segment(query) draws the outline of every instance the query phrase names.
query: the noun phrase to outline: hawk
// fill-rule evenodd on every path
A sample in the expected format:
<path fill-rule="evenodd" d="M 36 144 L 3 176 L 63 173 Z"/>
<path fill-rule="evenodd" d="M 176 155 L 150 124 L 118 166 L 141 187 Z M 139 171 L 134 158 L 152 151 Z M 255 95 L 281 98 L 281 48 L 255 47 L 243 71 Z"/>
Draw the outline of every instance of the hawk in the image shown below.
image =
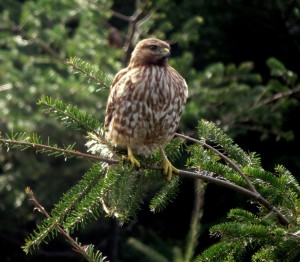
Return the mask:
<path fill-rule="evenodd" d="M 178 173 L 178 171 L 170 162 L 164 152 L 164 147 L 173 137 L 176 130 L 187 99 L 188 91 L 188 87 L 183 77 L 173 68 L 168 63 L 168 58 L 170 55 L 170 45 L 166 42 L 153 38 L 148 38 L 139 42 L 134 49 L 128 66 L 115 75 L 107 102 L 105 122 L 106 137 L 113 145 L 123 148 L 127 148 L 128 153 L 128 157 L 134 167 L 140 168 L 140 164 L 134 155 L 140 155 L 149 156 L 154 150 L 160 150 L 163 160 L 163 172 L 169 181 L 172 176 L 172 172 Z"/>

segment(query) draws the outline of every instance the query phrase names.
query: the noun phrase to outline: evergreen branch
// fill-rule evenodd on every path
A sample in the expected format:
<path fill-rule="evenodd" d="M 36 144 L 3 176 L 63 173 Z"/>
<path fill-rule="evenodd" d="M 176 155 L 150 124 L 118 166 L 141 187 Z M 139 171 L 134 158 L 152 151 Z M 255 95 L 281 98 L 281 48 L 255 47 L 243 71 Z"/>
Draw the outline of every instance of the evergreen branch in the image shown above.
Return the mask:
<path fill-rule="evenodd" d="M 109 167 L 105 180 L 108 180 L 114 177 L 118 178 L 117 179 L 104 188 L 101 192 L 101 200 L 105 211 L 109 216 L 117 218 L 119 223 L 122 224 L 135 217 L 137 212 L 140 208 L 145 192 L 145 188 L 148 184 L 148 177 L 143 174 L 143 170 L 139 171 L 133 171 L 129 166 L 122 164 L 124 165 L 117 165 Z"/>
<path fill-rule="evenodd" d="M 164 149 L 164 150 L 166 154 L 170 160 L 174 161 L 179 158 L 182 154 L 182 148 L 184 141 L 183 139 L 179 138 L 174 138 L 168 143 Z M 160 161 L 162 159 L 161 155 L 160 157 Z"/>
<path fill-rule="evenodd" d="M 228 165 L 221 162 L 219 157 L 213 152 L 201 146 L 195 144 L 189 147 L 189 151 L 191 155 L 187 162 L 187 165 L 197 170 L 205 172 L 209 174 L 214 174 L 218 177 L 229 181 L 240 186 L 246 187 L 247 185 L 244 179 Z"/>
<path fill-rule="evenodd" d="M 178 194 L 179 178 L 177 177 L 173 177 L 171 181 L 166 183 L 156 194 L 151 200 L 150 203 L 150 210 L 155 213 L 161 212 L 176 196 Z"/>
<path fill-rule="evenodd" d="M 90 262 L 104 262 L 106 257 L 102 257 L 102 254 L 98 251 L 94 252 L 94 247 L 93 245 L 83 246 L 78 242 L 71 237 L 63 228 L 58 225 L 60 224 L 55 224 L 55 226 L 58 232 L 62 234 L 67 241 L 71 244 L 75 251 L 83 255 L 86 260 Z M 43 206 L 38 202 L 34 195 L 32 190 L 31 189 L 27 187 L 26 192 L 28 196 L 30 201 L 34 204 L 35 208 L 36 209 L 49 219 L 51 217 L 50 216 Z M 23 246 L 24 251 L 27 253 L 29 252 L 28 246 Z"/>
<path fill-rule="evenodd" d="M 239 186 L 227 181 L 212 177 L 213 176 L 204 175 L 200 173 L 188 171 L 180 170 L 179 171 L 178 175 L 183 177 L 187 177 L 201 179 L 205 181 L 234 190 L 244 195 L 255 199 L 268 209 L 269 211 L 274 212 L 277 216 L 280 222 L 284 225 L 289 225 L 290 223 L 288 219 L 275 207 L 271 205 L 268 201 L 259 194 L 253 192 L 240 186 Z"/>
<path fill-rule="evenodd" d="M 94 184 L 101 178 L 99 174 L 102 170 L 100 165 L 97 163 L 86 173 L 82 179 L 65 194 L 63 196 L 59 202 L 50 213 L 50 217 L 42 221 L 42 222 L 33 233 L 27 238 L 26 243 L 26 247 L 28 250 L 36 247 L 40 245 L 46 238 L 50 238 L 57 234 L 56 224 L 63 224 L 65 217 L 69 218 L 69 214 L 72 209 L 75 208 L 90 191 Z"/>
<path fill-rule="evenodd" d="M 238 145 L 234 144 L 234 141 L 224 133 L 222 129 L 221 129 L 212 122 L 210 122 L 206 120 L 200 120 L 198 126 L 198 131 L 199 137 L 203 137 L 207 140 L 212 141 L 218 145 L 216 146 L 221 146 L 222 150 L 232 159 L 237 163 L 243 167 L 249 165 L 251 160 L 249 157 Z"/>
<path fill-rule="evenodd" d="M 233 256 L 234 251 L 242 246 L 242 243 L 230 242 L 221 242 L 211 246 L 203 252 L 198 256 L 196 258 L 193 262 L 205 262 L 209 261 L 213 262 L 213 261 L 217 262 L 225 261 L 227 262 L 232 261 L 236 261 Z"/>
<path fill-rule="evenodd" d="M 66 219 L 63 225 L 64 228 L 73 231 L 80 223 L 83 227 L 86 223 L 88 221 L 99 216 L 100 207 L 101 203 L 101 197 L 104 190 L 112 185 L 114 185 L 120 174 L 115 174 L 109 178 L 105 177 L 104 179 L 104 170 L 107 172 L 108 171 L 102 168 L 102 176 L 97 175 L 98 178 L 93 185 L 90 191 L 83 197 L 81 201 Z"/>
<path fill-rule="evenodd" d="M 83 204 L 81 203 L 90 195 L 92 190 L 97 187 L 97 185 L 102 178 L 103 178 L 103 174 L 104 170 L 99 163 L 95 163 L 92 167 L 88 172 L 86 172 L 82 179 L 74 186 L 62 197 L 60 201 L 51 212 L 51 217 L 63 217 L 67 215 L 66 221 L 70 221 L 70 218 L 74 213 L 73 209 L 77 211 L 79 206 Z M 70 226 L 66 226 L 67 222 L 62 223 L 64 230 L 70 230 Z M 92 211 L 96 213 L 96 209 Z M 73 225 L 77 222 L 73 221 Z M 91 214 L 90 208 L 88 210 Z M 78 217 L 77 218 L 78 221 Z"/>
<path fill-rule="evenodd" d="M 104 72 L 99 70 L 93 66 L 84 61 L 79 58 L 75 57 L 71 58 L 68 60 L 64 57 L 63 57 L 52 48 L 43 40 L 37 37 L 31 37 L 27 32 L 23 30 L 23 26 L 12 23 L 12 24 L 7 27 L 7 29 L 27 40 L 30 41 L 50 55 L 52 57 L 63 64 L 71 66 L 75 70 L 81 72 L 91 80 L 104 87 L 105 88 L 109 88 L 112 81 Z"/>
<path fill-rule="evenodd" d="M 109 89 L 111 85 L 112 81 L 112 79 L 106 75 L 103 71 L 101 71 L 94 66 L 85 61 L 80 58 L 76 57 L 72 57 L 68 60 L 67 64 L 69 65 L 75 70 L 82 73 L 90 80 L 94 81 L 99 85 L 104 87 L 105 88 Z"/>
<path fill-rule="evenodd" d="M 292 179 L 290 174 L 288 177 L 286 170 L 282 169 L 283 173 L 277 168 L 274 170 L 276 171 L 275 175 L 260 168 L 254 167 L 246 167 L 244 171 L 252 177 L 255 185 L 259 191 L 265 198 L 269 199 L 270 203 L 274 206 L 280 206 L 282 211 L 286 210 L 285 214 L 289 214 L 291 220 L 293 216 L 293 223 L 297 223 L 298 212 L 296 206 L 297 200 L 299 197 L 299 192 L 295 186 Z"/>
<path fill-rule="evenodd" d="M 206 143 L 204 139 L 203 140 L 199 140 L 186 136 L 182 134 L 176 133 L 175 136 L 183 138 L 186 140 L 196 143 L 198 143 L 215 153 L 226 162 L 235 170 L 241 175 L 247 184 L 249 189 L 253 192 L 256 193 L 258 193 L 252 183 L 244 172 L 240 169 L 238 165 L 237 165 L 230 159 L 219 151 L 213 147 Z"/>
<path fill-rule="evenodd" d="M 97 129 L 101 127 L 101 125 L 99 121 L 90 116 L 86 113 L 76 107 L 69 104 L 65 104 L 65 103 L 58 99 L 54 99 L 48 96 L 44 96 L 38 101 L 38 105 L 46 107 L 45 111 L 59 120 L 63 123 L 68 127 L 82 131 L 87 132 L 91 132 L 95 133 Z"/>
<path fill-rule="evenodd" d="M 100 122 L 96 119 L 76 107 L 69 104 L 65 104 L 63 101 L 46 96 L 43 96 L 38 102 L 38 104 L 46 107 L 46 112 L 53 116 L 67 126 L 85 133 L 88 132 L 88 138 L 91 140 L 86 144 L 89 148 L 92 144 L 96 148 L 96 143 L 99 151 L 93 154 L 100 153 L 102 156 L 106 156 L 115 157 L 113 149 L 109 142 L 105 138 L 105 133 L 104 128 Z M 103 154 L 104 150 L 107 153 Z"/>
<path fill-rule="evenodd" d="M 228 218 L 233 221 L 219 224 L 214 226 L 210 229 L 210 233 L 212 236 L 221 237 L 220 246 L 225 246 L 229 243 L 239 246 L 242 242 L 242 245 L 233 251 L 234 261 L 242 261 L 243 252 L 244 253 L 251 249 L 255 251 L 251 261 L 294 261 L 298 261 L 300 252 L 299 247 L 299 239 L 294 238 L 290 233 L 300 227 L 296 226 L 286 227 L 278 226 L 271 220 L 264 217 L 259 217 L 254 214 L 244 210 L 239 209 L 235 209 L 230 211 Z M 206 251 L 203 251 L 202 257 Z"/>
<path fill-rule="evenodd" d="M 247 196 L 255 199 L 268 209 L 276 214 L 280 222 L 284 225 L 289 225 L 290 223 L 288 219 L 275 207 L 273 206 L 255 190 L 256 191 L 249 190 L 237 185 L 227 181 L 212 177 L 213 176 L 204 175 L 198 172 L 179 170 L 178 176 L 195 178 L 199 179 L 232 189 L 241 193 Z M 120 163 L 120 160 L 95 156 L 90 154 L 82 153 L 82 152 L 54 147 L 27 141 L 18 141 L 10 139 L 3 139 L 0 135 L 0 143 L 6 146 L 11 145 L 16 145 L 26 149 L 30 147 L 37 149 L 42 152 L 57 152 L 65 156 L 75 156 L 91 160 L 105 162 L 111 165 Z M 209 149 L 213 150 L 218 152 L 226 162 L 228 158 L 218 151 L 204 142 L 181 134 L 177 134 L 175 135 L 187 140 L 202 144 Z M 163 170 L 163 167 L 151 166 L 147 166 L 146 169 Z"/>
<path fill-rule="evenodd" d="M 247 222 L 245 223 L 234 221 L 232 222 L 226 222 L 216 225 L 215 225 L 210 229 L 211 235 L 216 236 L 226 236 L 226 238 L 233 240 L 233 238 L 239 240 L 241 236 L 244 236 L 244 240 L 245 240 L 252 237 L 255 238 L 269 238 L 272 234 L 272 230 L 274 229 L 266 226 L 267 225 L 257 224 L 252 224 Z"/>
<path fill-rule="evenodd" d="M 223 154 L 213 147 L 209 145 L 203 140 L 199 140 L 180 134 L 176 133 L 175 136 L 183 138 L 189 141 L 195 142 L 200 144 L 219 155 L 222 159 L 232 166 L 246 181 L 249 188 L 249 190 L 231 183 L 218 179 L 206 176 L 202 179 L 206 181 L 212 180 L 210 182 L 217 184 L 222 185 L 226 187 L 231 188 L 241 193 L 252 197 L 256 199 L 264 206 L 269 210 L 276 214 L 280 222 L 284 225 L 289 225 L 290 221 L 275 207 L 271 205 L 269 201 L 268 201 L 258 193 L 252 183 L 249 179 L 236 164 Z M 183 171 L 180 170 L 179 175 L 186 176 L 190 176 L 197 177 L 197 172 L 195 175 L 195 172 Z"/>
<path fill-rule="evenodd" d="M 66 158 L 69 157 L 75 157 L 82 158 L 94 161 L 98 161 L 105 162 L 109 164 L 115 164 L 119 163 L 119 160 L 108 158 L 101 157 L 90 154 L 83 153 L 77 150 L 73 150 L 73 146 L 69 146 L 66 148 L 60 148 L 55 145 L 49 145 L 49 140 L 47 145 L 43 144 L 42 143 L 39 137 L 35 134 L 20 133 L 18 134 L 13 134 L 11 138 L 4 139 L 0 134 L 0 144 L 7 147 L 9 151 L 10 146 L 15 147 L 21 148 L 23 150 L 30 148 L 36 149 L 37 151 L 43 153 L 48 153 L 49 155 L 57 157 L 62 156 Z"/>

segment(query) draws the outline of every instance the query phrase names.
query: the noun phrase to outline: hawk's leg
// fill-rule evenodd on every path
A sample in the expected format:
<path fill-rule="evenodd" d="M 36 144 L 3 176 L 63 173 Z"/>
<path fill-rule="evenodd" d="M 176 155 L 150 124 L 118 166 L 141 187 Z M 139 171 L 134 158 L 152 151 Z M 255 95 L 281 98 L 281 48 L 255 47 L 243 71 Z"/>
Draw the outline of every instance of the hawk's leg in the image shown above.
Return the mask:
<path fill-rule="evenodd" d="M 132 164 L 132 167 L 135 168 L 140 168 L 140 166 L 141 166 L 139 162 L 134 156 L 131 148 L 128 146 L 127 148 L 128 152 L 128 156 L 129 160 Z"/>
<path fill-rule="evenodd" d="M 179 170 L 174 167 L 168 159 L 163 149 L 161 147 L 160 151 L 163 158 L 163 173 L 166 177 L 168 181 L 170 181 L 172 177 L 172 174 L 173 172 L 177 174 L 179 173 Z"/>

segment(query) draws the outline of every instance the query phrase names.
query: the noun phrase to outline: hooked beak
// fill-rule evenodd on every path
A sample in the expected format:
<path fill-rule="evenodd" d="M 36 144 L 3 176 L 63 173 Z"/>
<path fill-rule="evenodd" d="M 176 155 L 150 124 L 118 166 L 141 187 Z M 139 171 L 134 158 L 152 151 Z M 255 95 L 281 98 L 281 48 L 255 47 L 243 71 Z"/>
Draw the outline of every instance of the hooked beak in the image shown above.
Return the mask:
<path fill-rule="evenodd" d="M 166 48 L 162 48 L 160 51 L 161 55 L 166 58 L 170 57 L 170 53 L 171 55 L 170 50 L 171 49 Z"/>

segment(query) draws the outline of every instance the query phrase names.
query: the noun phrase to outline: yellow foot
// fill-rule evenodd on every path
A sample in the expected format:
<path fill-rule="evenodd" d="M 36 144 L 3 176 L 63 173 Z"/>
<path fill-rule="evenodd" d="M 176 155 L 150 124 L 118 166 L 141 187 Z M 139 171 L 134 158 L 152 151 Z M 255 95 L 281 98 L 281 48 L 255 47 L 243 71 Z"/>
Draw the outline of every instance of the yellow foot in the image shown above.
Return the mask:
<path fill-rule="evenodd" d="M 128 151 L 128 156 L 130 163 L 131 161 L 132 167 L 133 168 L 140 168 L 140 166 L 141 166 L 139 161 L 135 158 L 132 151 L 130 147 L 127 147 Z"/>
<path fill-rule="evenodd" d="M 168 181 L 170 181 L 172 177 L 172 174 L 173 172 L 177 174 L 179 173 L 179 170 L 174 167 L 168 159 L 163 150 L 161 148 L 161 153 L 163 157 L 163 173 L 166 177 Z"/>

